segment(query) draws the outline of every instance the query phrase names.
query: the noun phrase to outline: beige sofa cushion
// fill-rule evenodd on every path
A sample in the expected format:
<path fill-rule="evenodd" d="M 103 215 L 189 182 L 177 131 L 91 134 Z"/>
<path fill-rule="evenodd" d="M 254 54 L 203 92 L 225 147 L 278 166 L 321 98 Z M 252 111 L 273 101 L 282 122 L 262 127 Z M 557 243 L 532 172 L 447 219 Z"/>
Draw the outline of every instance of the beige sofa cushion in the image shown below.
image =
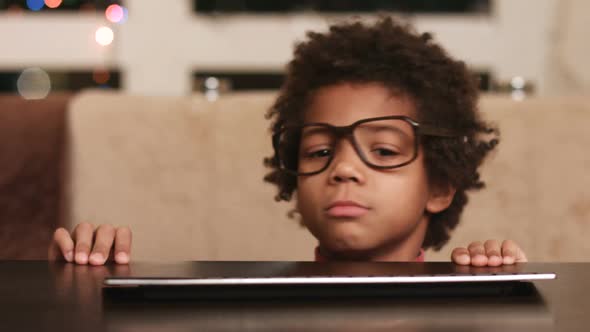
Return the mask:
<path fill-rule="evenodd" d="M 312 260 L 315 240 L 286 215 L 292 204 L 273 201 L 277 189 L 261 180 L 266 171 L 262 165 L 262 158 L 271 152 L 268 122 L 263 116 L 275 97 L 275 92 L 227 95 L 212 103 L 199 96 L 180 98 L 126 96 L 114 93 L 93 91 L 80 94 L 72 103 L 69 116 L 70 153 L 69 192 L 69 224 L 85 221 L 130 226 L 134 232 L 134 258 L 138 260 L 178 260 L 201 259 L 226 260 Z M 513 238 L 523 245 L 532 260 L 589 260 L 590 248 L 585 239 L 590 233 L 590 155 L 587 150 L 590 134 L 585 128 L 590 122 L 588 99 L 530 99 L 519 103 L 503 97 L 485 96 L 480 105 L 487 118 L 498 123 L 503 135 L 498 151 L 484 168 L 483 177 L 489 188 L 474 194 L 462 221 L 450 244 L 438 253 L 427 253 L 427 260 L 447 260 L 453 246 L 466 244 L 471 240 L 491 238 Z"/>
<path fill-rule="evenodd" d="M 294 221 L 287 218 L 288 204 L 274 202 L 275 188 L 262 182 L 265 171 L 261 160 L 272 151 L 264 115 L 271 102 L 272 94 L 232 96 L 212 103 L 202 98 L 166 98 L 125 96 L 103 92 L 88 92 L 80 95 L 71 105 L 69 122 L 71 147 L 70 172 L 70 223 L 85 221 L 130 226 L 134 233 L 133 258 L 141 260 L 187 260 L 191 259 L 232 260 L 256 259 L 265 260 L 312 259 L 314 242 L 311 236 Z"/>
<path fill-rule="evenodd" d="M 434 259 L 445 257 L 453 245 L 465 244 L 474 239 L 497 238 L 511 238 L 516 240 L 524 247 L 530 259 L 544 261 L 586 261 L 590 260 L 590 206 L 590 151 L 588 147 L 590 142 L 590 98 L 570 97 L 528 99 L 520 102 L 498 96 L 486 96 L 481 100 L 480 107 L 486 118 L 499 125 L 502 137 L 496 153 L 484 165 L 482 176 L 487 183 L 487 188 L 471 195 L 471 200 L 445 254 L 429 255 Z"/>

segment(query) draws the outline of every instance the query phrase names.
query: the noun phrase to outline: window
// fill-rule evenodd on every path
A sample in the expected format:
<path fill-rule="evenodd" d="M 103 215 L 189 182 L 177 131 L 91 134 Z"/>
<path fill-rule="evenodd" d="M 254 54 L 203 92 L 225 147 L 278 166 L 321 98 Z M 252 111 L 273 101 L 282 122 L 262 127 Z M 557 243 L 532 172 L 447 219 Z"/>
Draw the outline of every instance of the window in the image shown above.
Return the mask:
<path fill-rule="evenodd" d="M 224 13 L 249 13 L 253 14 L 274 13 L 286 13 L 312 11 L 331 13 L 355 13 L 383 11 L 410 13 L 448 13 L 459 14 L 463 13 L 472 14 L 489 14 L 491 10 L 491 0 L 454 0 L 450 1 L 432 0 L 348 0 L 275 0 L 271 1 L 265 0 L 194 0 L 194 12 L 205 14 Z"/>

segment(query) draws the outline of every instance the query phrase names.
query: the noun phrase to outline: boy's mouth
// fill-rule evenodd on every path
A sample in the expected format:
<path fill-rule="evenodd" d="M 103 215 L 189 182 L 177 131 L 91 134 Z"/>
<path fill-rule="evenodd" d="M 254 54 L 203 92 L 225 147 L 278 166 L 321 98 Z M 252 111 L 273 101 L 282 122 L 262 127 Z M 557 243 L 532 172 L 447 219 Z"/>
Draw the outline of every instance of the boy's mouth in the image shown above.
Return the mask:
<path fill-rule="evenodd" d="M 328 206 L 325 210 L 329 217 L 352 218 L 361 217 L 369 211 L 369 208 L 357 202 L 351 201 L 335 201 Z"/>

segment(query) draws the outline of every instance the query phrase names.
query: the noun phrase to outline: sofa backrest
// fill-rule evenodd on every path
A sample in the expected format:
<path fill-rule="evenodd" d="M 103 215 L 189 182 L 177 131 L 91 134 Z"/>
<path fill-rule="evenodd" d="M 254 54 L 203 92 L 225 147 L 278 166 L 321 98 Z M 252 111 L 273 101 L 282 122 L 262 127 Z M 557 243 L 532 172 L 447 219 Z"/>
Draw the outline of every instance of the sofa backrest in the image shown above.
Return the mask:
<path fill-rule="evenodd" d="M 130 226 L 134 233 L 133 257 L 137 260 L 311 260 L 316 242 L 295 220 L 286 217 L 293 203 L 275 202 L 276 188 L 261 180 L 266 172 L 261 160 L 271 153 L 270 135 L 265 114 L 277 93 L 273 92 L 224 95 L 213 103 L 199 96 L 180 98 L 131 96 L 108 92 L 90 91 L 78 95 L 70 105 L 68 124 L 69 130 L 68 223 L 85 221 Z M 532 260 L 589 260 L 590 245 L 585 238 L 590 235 L 590 157 L 587 146 L 590 141 L 590 98 L 527 99 L 519 102 L 500 96 L 483 96 L 480 106 L 485 118 L 499 125 L 502 134 L 501 143 L 482 169 L 482 179 L 487 182 L 487 188 L 470 195 L 470 201 L 460 224 L 448 245 L 439 252 L 427 252 L 427 260 L 448 260 L 452 247 L 475 240 L 512 238 L 522 245 Z"/>
<path fill-rule="evenodd" d="M 0 259 L 45 259 L 54 228 L 59 226 L 62 191 L 62 170 L 64 150 L 64 138 L 66 111 L 70 95 L 62 93 L 51 95 L 43 100 L 25 100 L 18 95 L 0 95 Z"/>
<path fill-rule="evenodd" d="M 487 183 L 487 188 L 471 195 L 471 200 L 460 225 L 454 234 L 451 245 L 468 243 L 471 239 L 510 238 L 517 240 L 527 252 L 530 259 L 544 261 L 590 261 L 590 242 L 586 241 L 590 234 L 590 161 L 590 131 L 586 130 L 590 122 L 590 97 L 533 98 L 519 101 L 497 96 L 488 96 L 481 99 L 480 107 L 485 116 L 499 126 L 501 133 L 501 141 L 497 151 L 483 167 L 482 177 Z"/>
<path fill-rule="evenodd" d="M 134 234 L 133 257 L 140 260 L 187 260 L 191 259 L 232 260 L 312 259 L 314 241 L 296 221 L 286 217 L 291 205 L 274 201 L 276 190 L 272 185 L 263 183 L 262 179 L 266 171 L 262 163 L 263 157 L 270 154 L 271 147 L 264 115 L 273 94 L 237 95 L 211 102 L 199 97 L 176 98 L 138 97 L 99 92 L 82 93 L 71 105 L 70 116 L 70 223 L 84 221 L 130 226 Z"/>

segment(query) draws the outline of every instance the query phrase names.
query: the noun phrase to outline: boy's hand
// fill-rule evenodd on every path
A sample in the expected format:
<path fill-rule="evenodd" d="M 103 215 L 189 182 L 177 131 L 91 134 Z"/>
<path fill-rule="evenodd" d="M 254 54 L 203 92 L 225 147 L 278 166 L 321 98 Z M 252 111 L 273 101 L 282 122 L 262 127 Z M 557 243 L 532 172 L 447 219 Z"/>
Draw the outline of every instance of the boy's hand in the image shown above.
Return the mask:
<path fill-rule="evenodd" d="M 524 252 L 514 241 L 508 240 L 503 241 L 501 245 L 497 240 L 488 240 L 483 244 L 480 242 L 473 242 L 466 248 L 455 248 L 452 253 L 451 258 L 454 263 L 461 265 L 486 266 L 491 266 L 510 265 L 521 262 L 528 262 Z"/>
<path fill-rule="evenodd" d="M 80 264 L 103 265 L 109 258 L 113 259 L 113 252 L 115 262 L 119 264 L 127 264 L 130 260 L 130 254 L 132 233 L 128 227 L 114 227 L 111 225 L 101 225 L 95 228 L 91 223 L 79 223 L 70 234 L 65 228 L 58 228 L 54 233 L 53 239 L 49 249 L 48 256 L 49 260 L 53 260 L 64 259 L 68 262 L 73 262 Z"/>

